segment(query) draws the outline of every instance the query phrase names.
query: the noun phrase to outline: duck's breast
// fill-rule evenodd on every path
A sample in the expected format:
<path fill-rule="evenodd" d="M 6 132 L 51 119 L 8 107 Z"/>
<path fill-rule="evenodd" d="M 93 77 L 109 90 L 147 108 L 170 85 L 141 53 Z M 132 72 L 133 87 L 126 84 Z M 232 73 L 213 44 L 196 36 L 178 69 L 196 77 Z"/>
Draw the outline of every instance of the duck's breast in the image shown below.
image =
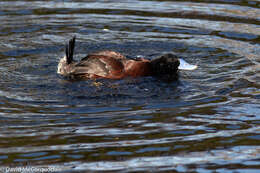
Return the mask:
<path fill-rule="evenodd" d="M 127 76 L 136 77 L 143 76 L 147 76 L 151 75 L 151 71 L 150 62 L 149 60 L 144 60 L 142 59 L 138 61 L 134 60 L 128 60 L 124 62 L 124 65 L 125 73 Z"/>

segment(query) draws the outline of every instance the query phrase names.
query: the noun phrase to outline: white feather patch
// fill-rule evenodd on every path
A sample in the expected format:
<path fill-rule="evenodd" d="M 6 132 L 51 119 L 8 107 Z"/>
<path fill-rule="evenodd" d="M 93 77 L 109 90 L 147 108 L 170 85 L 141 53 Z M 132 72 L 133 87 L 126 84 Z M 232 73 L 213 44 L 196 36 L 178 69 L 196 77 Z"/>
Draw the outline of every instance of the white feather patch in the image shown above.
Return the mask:
<path fill-rule="evenodd" d="M 184 60 L 183 59 L 179 59 L 180 63 L 179 67 L 178 68 L 178 69 L 183 70 L 194 70 L 198 68 L 198 66 L 197 65 L 193 65 L 188 63 Z"/>

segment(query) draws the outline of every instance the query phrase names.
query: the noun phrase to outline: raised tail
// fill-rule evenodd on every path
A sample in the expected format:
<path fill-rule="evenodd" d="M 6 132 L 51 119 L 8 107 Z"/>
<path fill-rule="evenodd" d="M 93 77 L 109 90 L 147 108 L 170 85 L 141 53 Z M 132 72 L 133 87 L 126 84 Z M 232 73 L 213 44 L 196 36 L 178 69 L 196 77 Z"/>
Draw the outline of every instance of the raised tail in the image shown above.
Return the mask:
<path fill-rule="evenodd" d="M 75 43 L 76 36 L 73 37 L 73 38 L 69 40 L 69 43 L 65 46 L 65 50 L 66 60 L 67 64 L 70 64 L 73 60 L 73 55 L 74 51 Z"/>

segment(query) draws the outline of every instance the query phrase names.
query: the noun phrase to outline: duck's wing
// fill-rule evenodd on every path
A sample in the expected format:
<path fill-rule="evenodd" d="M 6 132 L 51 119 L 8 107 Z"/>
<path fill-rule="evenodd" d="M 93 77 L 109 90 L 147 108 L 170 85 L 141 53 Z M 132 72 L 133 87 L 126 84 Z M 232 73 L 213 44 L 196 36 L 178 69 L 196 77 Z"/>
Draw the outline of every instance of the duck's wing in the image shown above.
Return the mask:
<path fill-rule="evenodd" d="M 103 77 L 107 76 L 109 73 L 108 69 L 107 69 L 105 64 L 98 59 L 90 58 L 92 59 L 86 59 L 88 60 L 81 61 L 75 65 L 75 67 L 73 71 L 72 70 L 72 74 L 76 76 L 89 75 L 95 75 Z"/>
<path fill-rule="evenodd" d="M 78 76 L 87 75 L 85 76 L 92 75 L 107 78 L 113 78 L 113 76 L 116 76 L 123 72 L 123 64 L 118 60 L 114 58 L 100 55 L 89 55 L 88 58 L 85 58 L 75 65 L 75 68 L 72 73 L 74 74 L 72 75 L 80 75 Z"/>

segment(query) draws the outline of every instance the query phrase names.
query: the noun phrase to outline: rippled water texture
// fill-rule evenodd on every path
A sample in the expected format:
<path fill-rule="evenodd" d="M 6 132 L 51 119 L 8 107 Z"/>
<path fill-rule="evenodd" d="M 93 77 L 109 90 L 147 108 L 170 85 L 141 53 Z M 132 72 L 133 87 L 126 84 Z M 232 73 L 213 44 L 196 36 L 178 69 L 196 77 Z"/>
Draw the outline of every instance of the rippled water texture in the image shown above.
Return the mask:
<path fill-rule="evenodd" d="M 17 168 L 27 166 L 38 168 L 49 168 L 61 172 L 85 171 L 138 172 L 151 171 L 186 172 L 251 173 L 260 172 L 260 17 L 260 1 L 242 0 L 193 0 L 185 1 L 127 0 L 64 1 L 60 0 L 48 1 L 22 1 L 2 0 L 0 4 L 0 155 L 0 173 L 7 167 Z M 63 55 L 65 43 L 75 35 L 77 37 L 76 50 L 76 58 L 78 59 L 90 52 L 107 49 L 115 50 L 130 56 L 141 55 L 151 59 L 161 54 L 173 52 L 190 63 L 199 65 L 196 71 L 180 71 L 180 81 L 170 82 L 151 77 L 119 80 L 69 81 L 56 74 L 57 63 Z"/>

